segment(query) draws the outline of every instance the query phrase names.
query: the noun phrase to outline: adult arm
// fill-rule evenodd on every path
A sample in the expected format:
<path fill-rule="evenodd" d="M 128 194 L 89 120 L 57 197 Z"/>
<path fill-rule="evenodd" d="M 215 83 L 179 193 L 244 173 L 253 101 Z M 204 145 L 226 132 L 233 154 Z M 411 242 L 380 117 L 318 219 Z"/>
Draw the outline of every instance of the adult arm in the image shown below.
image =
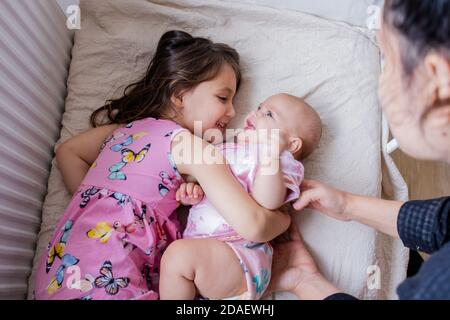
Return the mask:
<path fill-rule="evenodd" d="M 347 193 L 333 188 L 316 181 L 304 181 L 302 188 L 303 193 L 298 201 L 294 204 L 294 208 L 298 210 L 308 207 L 319 211 L 339 220 L 360 222 L 386 234 L 401 239 L 406 247 L 428 253 L 433 253 L 449 242 L 450 236 L 449 214 L 450 210 L 450 198 L 442 198 L 433 200 L 401 202 L 384 200 Z"/>
<path fill-rule="evenodd" d="M 439 250 L 450 241 L 450 221 L 449 217 L 450 211 L 450 197 L 420 201 L 410 201 L 405 203 L 400 209 L 398 217 L 398 233 L 405 246 L 413 250 L 422 251 L 430 254 Z"/>
<path fill-rule="evenodd" d="M 301 210 L 305 208 L 309 208 L 314 209 L 333 218 L 343 221 L 356 221 L 369 226 L 379 231 L 394 237 L 399 237 L 397 229 L 397 220 L 402 202 L 385 200 L 374 198 L 356 195 L 341 191 L 316 181 L 308 180 L 304 180 L 301 186 L 302 193 L 300 198 L 294 205 L 295 210 Z"/>

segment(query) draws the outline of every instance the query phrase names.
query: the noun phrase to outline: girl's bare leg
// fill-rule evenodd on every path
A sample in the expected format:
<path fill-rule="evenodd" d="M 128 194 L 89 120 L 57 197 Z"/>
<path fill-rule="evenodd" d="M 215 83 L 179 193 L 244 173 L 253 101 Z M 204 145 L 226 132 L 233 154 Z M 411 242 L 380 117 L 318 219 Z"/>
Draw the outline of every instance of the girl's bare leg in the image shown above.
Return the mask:
<path fill-rule="evenodd" d="M 161 300 L 184 300 L 193 299 L 198 294 L 206 298 L 213 299 L 222 299 L 239 295 L 247 291 L 247 287 L 244 273 L 240 265 L 239 259 L 233 250 L 226 243 L 213 239 L 182 239 L 172 243 L 163 254 L 160 270 L 160 296 Z"/>

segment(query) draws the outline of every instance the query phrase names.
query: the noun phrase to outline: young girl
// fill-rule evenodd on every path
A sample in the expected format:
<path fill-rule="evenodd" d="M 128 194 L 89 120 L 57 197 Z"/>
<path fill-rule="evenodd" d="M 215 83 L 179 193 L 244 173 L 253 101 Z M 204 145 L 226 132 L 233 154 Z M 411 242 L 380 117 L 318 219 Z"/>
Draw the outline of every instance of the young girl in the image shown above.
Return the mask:
<path fill-rule="evenodd" d="M 204 297 L 213 299 L 234 298 L 255 300 L 262 297 L 270 281 L 273 249 L 269 243 L 256 243 L 248 240 L 237 234 L 205 196 L 203 200 L 201 187 L 189 183 L 181 186 L 176 195 L 183 204 L 192 204 L 183 238 L 172 243 L 162 257 L 161 268 L 160 295 L 162 299 L 192 299 L 198 294 Z M 299 186 L 302 182 L 304 169 L 300 161 L 306 159 L 318 145 L 322 130 L 321 120 L 316 111 L 299 98 L 286 94 L 279 94 L 269 98 L 259 106 L 258 110 L 249 114 L 245 122 L 245 126 L 236 143 L 227 143 L 217 146 L 223 153 L 237 179 L 251 196 L 265 208 L 276 209 L 300 196 Z M 223 255 L 222 247 L 227 247 L 236 254 L 233 260 Z M 269 135 L 270 130 L 278 130 L 273 136 Z"/>
<path fill-rule="evenodd" d="M 260 242 L 267 241 L 284 232 L 290 224 L 290 217 L 284 213 L 270 211 L 259 206 L 241 187 L 229 170 L 221 154 L 212 146 L 193 134 L 195 121 L 201 121 L 203 131 L 214 128 L 222 131 L 235 113 L 232 102 L 240 81 L 239 60 L 237 52 L 226 45 L 214 43 L 204 38 L 195 38 L 182 31 L 171 31 L 164 34 L 158 44 L 156 52 L 143 79 L 125 88 L 123 97 L 110 101 L 92 115 L 91 122 L 95 128 L 99 114 L 106 111 L 109 125 L 92 129 L 65 142 L 57 150 L 57 161 L 67 187 L 74 195 L 57 227 L 46 254 L 41 259 L 36 278 L 35 298 L 40 299 L 158 299 L 160 258 L 166 247 L 173 241 L 180 238 L 180 226 L 174 211 L 178 205 L 174 195 L 183 179 L 181 175 L 192 175 L 200 183 L 209 200 L 236 231 L 249 240 Z M 213 160 L 207 164 L 187 159 L 186 153 L 197 159 L 207 153 Z M 223 254 L 235 258 L 226 250 Z"/>

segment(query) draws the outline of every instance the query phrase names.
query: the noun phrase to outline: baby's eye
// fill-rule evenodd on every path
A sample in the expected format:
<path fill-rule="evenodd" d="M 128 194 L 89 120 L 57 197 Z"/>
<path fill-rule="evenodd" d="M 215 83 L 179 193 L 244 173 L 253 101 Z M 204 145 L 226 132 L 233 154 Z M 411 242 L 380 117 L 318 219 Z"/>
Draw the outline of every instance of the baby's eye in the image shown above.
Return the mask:
<path fill-rule="evenodd" d="M 267 111 L 269 112 L 266 112 L 266 115 L 272 118 L 273 118 L 273 115 L 271 111 Z"/>
<path fill-rule="evenodd" d="M 227 102 L 228 98 L 226 97 L 224 97 L 218 96 L 219 100 L 221 100 L 223 102 Z"/>
<path fill-rule="evenodd" d="M 261 110 L 262 106 L 260 104 L 257 109 L 258 111 Z"/>

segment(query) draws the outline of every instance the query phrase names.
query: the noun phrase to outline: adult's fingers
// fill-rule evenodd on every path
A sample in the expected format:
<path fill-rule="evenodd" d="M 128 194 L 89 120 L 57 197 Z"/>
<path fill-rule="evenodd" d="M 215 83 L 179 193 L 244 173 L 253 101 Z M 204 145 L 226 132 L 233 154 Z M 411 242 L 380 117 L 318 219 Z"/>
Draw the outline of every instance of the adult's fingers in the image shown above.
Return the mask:
<path fill-rule="evenodd" d="M 301 184 L 300 186 L 301 190 L 304 190 L 313 188 L 317 187 L 320 183 L 319 182 L 314 180 L 310 180 L 304 179 Z"/>
<path fill-rule="evenodd" d="M 308 207 L 313 200 L 317 197 L 317 191 L 313 189 L 309 190 L 307 190 L 302 193 L 299 199 L 295 202 L 293 206 L 295 210 L 299 211 L 303 209 Z"/>

